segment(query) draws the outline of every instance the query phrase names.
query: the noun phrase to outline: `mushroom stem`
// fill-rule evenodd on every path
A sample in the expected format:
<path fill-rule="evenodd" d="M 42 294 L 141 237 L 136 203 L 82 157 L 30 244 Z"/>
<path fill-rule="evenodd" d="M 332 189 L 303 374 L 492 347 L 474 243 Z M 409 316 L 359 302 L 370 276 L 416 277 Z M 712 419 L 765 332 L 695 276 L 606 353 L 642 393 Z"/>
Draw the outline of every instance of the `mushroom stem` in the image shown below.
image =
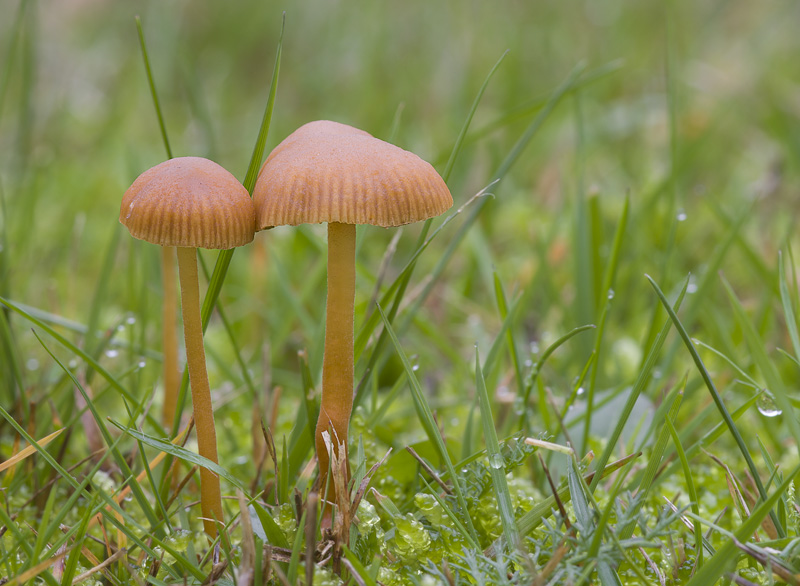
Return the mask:
<path fill-rule="evenodd" d="M 328 226 L 328 264 L 326 321 L 321 408 L 315 434 L 320 473 L 320 492 L 328 483 L 327 502 L 336 502 L 336 492 L 332 481 L 328 481 L 329 456 L 322 435 L 325 430 L 331 432 L 331 442 L 337 451 L 339 442 L 344 444 L 346 459 L 347 434 L 353 399 L 354 367 L 354 308 L 355 286 L 355 250 L 356 230 L 355 225 L 330 222 Z M 322 517 L 330 522 L 330 509 L 327 505 Z M 349 482 L 349 461 L 345 480 Z"/>
<path fill-rule="evenodd" d="M 175 248 L 170 246 L 163 246 L 161 251 L 162 261 L 163 301 L 162 316 L 163 322 L 162 327 L 164 363 L 164 391 L 162 419 L 162 423 L 168 432 L 172 429 L 175 415 L 180 376 L 178 371 L 176 317 L 175 262 Z"/>
<path fill-rule="evenodd" d="M 206 366 L 201 320 L 196 252 L 195 248 L 177 247 L 186 352 L 199 454 L 218 464 L 217 446 L 213 412 Z M 216 538 L 217 530 L 214 520 L 223 521 L 223 514 L 219 478 L 212 472 L 201 466 L 200 471 L 201 509 L 205 531 L 211 538 Z"/>

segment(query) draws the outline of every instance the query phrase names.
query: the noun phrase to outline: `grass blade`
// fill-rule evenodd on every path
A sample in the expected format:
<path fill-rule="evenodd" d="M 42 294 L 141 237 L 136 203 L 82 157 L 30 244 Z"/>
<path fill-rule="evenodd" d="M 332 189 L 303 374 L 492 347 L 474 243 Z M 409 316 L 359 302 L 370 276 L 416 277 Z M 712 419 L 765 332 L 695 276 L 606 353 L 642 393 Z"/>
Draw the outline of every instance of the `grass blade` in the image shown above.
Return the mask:
<path fill-rule="evenodd" d="M 490 466 L 490 470 L 504 536 L 509 548 L 513 550 L 519 547 L 520 541 L 515 519 L 513 507 L 505 474 L 505 463 L 500 448 L 494 423 L 489 397 L 484 378 L 477 346 L 476 345 L 475 370 L 476 390 L 478 395 L 485 442 Z"/>
<path fill-rule="evenodd" d="M 381 306 L 378 304 L 378 311 L 384 322 L 384 326 L 405 369 L 415 406 L 421 423 L 431 443 L 436 447 L 440 460 L 444 463 L 452 481 L 458 502 L 461 509 L 462 520 L 466 522 L 468 530 L 474 541 L 478 541 L 477 534 L 473 525 L 459 479 L 443 440 L 439 433 L 432 413 L 417 378 L 414 370 Z"/>
<path fill-rule="evenodd" d="M 692 341 L 673 308 L 669 304 L 663 293 L 651 276 L 645 275 L 669 314 L 671 319 L 685 344 L 718 410 L 735 441 L 746 462 L 762 500 L 767 502 L 767 496 L 758 472 L 746 445 L 731 416 L 724 404 L 709 374 Z M 775 525 L 780 537 L 785 537 L 785 531 L 780 524 L 774 511 L 770 511 L 770 517 Z"/>

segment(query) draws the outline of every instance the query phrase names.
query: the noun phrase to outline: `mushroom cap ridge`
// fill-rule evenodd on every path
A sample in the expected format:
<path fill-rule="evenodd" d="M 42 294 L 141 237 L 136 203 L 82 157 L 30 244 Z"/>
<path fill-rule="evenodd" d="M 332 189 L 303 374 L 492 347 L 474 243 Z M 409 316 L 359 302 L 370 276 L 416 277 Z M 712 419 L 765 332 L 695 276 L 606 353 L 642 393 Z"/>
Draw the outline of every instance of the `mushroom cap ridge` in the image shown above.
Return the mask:
<path fill-rule="evenodd" d="M 218 164 L 200 157 L 184 157 L 167 160 L 142 173 L 124 194 L 120 211 L 120 222 L 128 228 L 132 236 L 158 245 L 169 246 L 227 249 L 246 244 L 253 240 L 255 231 L 253 204 L 248 192 L 234 176 Z"/>
<path fill-rule="evenodd" d="M 415 155 L 350 126 L 330 121 L 314 121 L 303 126 L 290 135 L 274 149 L 265 162 L 259 174 L 253 196 L 256 212 L 256 229 L 264 229 L 280 225 L 331 222 L 372 225 L 386 227 L 403 225 L 440 215 L 453 205 L 452 197 L 445 183 L 431 165 Z"/>

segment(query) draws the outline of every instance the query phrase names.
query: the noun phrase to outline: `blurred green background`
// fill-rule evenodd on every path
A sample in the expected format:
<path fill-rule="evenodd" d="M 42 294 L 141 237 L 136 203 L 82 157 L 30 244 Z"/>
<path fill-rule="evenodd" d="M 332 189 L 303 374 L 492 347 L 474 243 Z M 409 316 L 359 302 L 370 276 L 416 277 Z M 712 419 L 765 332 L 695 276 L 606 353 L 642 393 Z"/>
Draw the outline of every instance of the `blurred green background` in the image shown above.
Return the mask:
<path fill-rule="evenodd" d="M 537 288 L 521 317 L 520 337 L 527 344 L 597 319 L 600 279 L 625 196 L 631 197 L 632 214 L 622 254 L 608 340 L 641 340 L 657 302 L 642 275 L 649 272 L 669 290 L 691 273 L 700 277 L 737 213 L 747 220 L 720 266 L 768 335 L 775 302 L 761 293 L 777 291 L 776 251 L 792 239 L 797 202 L 800 153 L 800 5 L 796 1 L 740 2 L 527 1 L 456 1 L 172 2 L 2 1 L 0 8 L 0 192 L 2 199 L 1 295 L 84 324 L 95 306 L 104 255 L 113 249 L 114 267 L 102 297 L 100 326 L 111 327 L 132 311 L 150 316 L 149 330 L 134 334 L 157 349 L 159 282 L 156 250 L 129 237 L 116 221 L 122 193 L 139 173 L 166 158 L 140 55 L 134 16 L 140 15 L 174 154 L 211 157 L 243 180 L 267 97 L 284 10 L 286 25 L 278 95 L 267 149 L 307 121 L 327 118 L 357 126 L 421 155 L 441 171 L 477 92 L 494 63 L 508 50 L 477 111 L 469 137 L 449 183 L 458 207 L 484 186 L 554 89 L 581 63 L 591 81 L 562 101 L 500 185 L 427 303 L 418 332 L 428 339 L 408 345 L 434 371 L 441 356 L 469 361 L 476 339 L 485 354 L 501 323 L 494 303 L 493 269 L 510 295 L 532 285 Z M 279 383 L 282 369 L 296 371 L 296 350 L 310 348 L 312 365 L 321 361 L 320 326 L 324 310 L 324 234 L 318 226 L 296 231 L 276 228 L 236 254 L 222 295 L 249 363 L 257 370 L 262 352 L 271 352 Z M 361 231 L 358 310 L 364 314 L 391 231 L 370 228 Z M 419 287 L 456 229 L 450 227 L 425 254 L 411 287 Z M 407 227 L 388 271 L 390 278 L 405 264 L 420 228 Z M 712 315 L 724 293 L 715 282 L 698 314 Z M 214 340 L 213 325 L 209 343 L 224 365 L 227 343 Z M 570 357 L 569 378 L 579 372 L 587 352 Z M 34 356 L 43 354 L 36 341 L 23 334 L 21 343 Z M 613 382 L 622 373 L 610 361 L 603 373 Z"/>

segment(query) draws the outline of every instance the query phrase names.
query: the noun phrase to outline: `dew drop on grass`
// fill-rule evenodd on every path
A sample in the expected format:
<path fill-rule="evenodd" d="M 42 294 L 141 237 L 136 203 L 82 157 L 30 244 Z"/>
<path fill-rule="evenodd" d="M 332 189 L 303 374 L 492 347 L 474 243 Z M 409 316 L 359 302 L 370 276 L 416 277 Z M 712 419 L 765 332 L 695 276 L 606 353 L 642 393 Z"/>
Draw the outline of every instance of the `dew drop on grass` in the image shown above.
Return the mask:
<path fill-rule="evenodd" d="M 520 416 L 525 412 L 525 408 L 524 401 L 522 397 L 517 396 L 513 402 L 513 410 L 516 415 Z"/>
<path fill-rule="evenodd" d="M 498 453 L 491 456 L 490 459 L 490 466 L 495 469 L 500 469 L 504 468 L 505 463 L 502 455 Z"/>
<path fill-rule="evenodd" d="M 105 352 L 106 357 L 111 358 L 116 358 L 119 354 L 118 350 L 114 349 L 110 349 Z"/>
<path fill-rule="evenodd" d="M 125 331 L 125 328 L 126 330 L 125 324 L 121 324 L 117 326 L 116 330 L 121 333 Z"/>
<path fill-rule="evenodd" d="M 144 368 L 146 365 L 146 360 L 142 359 L 137 364 L 138 368 Z"/>
<path fill-rule="evenodd" d="M 783 411 L 775 404 L 774 397 L 766 388 L 763 393 L 759 397 L 757 401 L 757 409 L 763 416 L 771 418 L 780 415 Z"/>
<path fill-rule="evenodd" d="M 577 396 L 581 396 L 585 393 L 585 389 L 583 387 L 579 387 L 576 392 Z"/>
<path fill-rule="evenodd" d="M 540 348 L 538 342 L 534 341 L 533 340 L 530 344 L 530 350 L 531 354 L 538 354 L 540 350 Z"/>
<path fill-rule="evenodd" d="M 417 371 L 419 370 L 419 357 L 416 353 L 410 357 L 410 362 L 412 367 L 412 371 L 416 372 Z"/>
<path fill-rule="evenodd" d="M 609 288 L 607 296 L 609 300 L 613 299 L 615 294 L 614 290 Z"/>
<path fill-rule="evenodd" d="M 77 368 L 78 364 L 78 363 L 77 359 L 72 359 L 68 362 L 68 366 L 70 369 L 74 369 Z"/>
<path fill-rule="evenodd" d="M 26 361 L 26 368 L 31 371 L 35 371 L 39 369 L 40 364 L 37 358 L 31 358 Z"/>
<path fill-rule="evenodd" d="M 682 209 L 680 210 L 679 210 L 676 217 L 677 221 L 681 222 L 686 221 L 687 217 L 687 216 L 686 212 Z"/>
<path fill-rule="evenodd" d="M 128 325 L 132 325 L 136 323 L 136 318 L 133 316 L 129 316 L 125 320 Z"/>

